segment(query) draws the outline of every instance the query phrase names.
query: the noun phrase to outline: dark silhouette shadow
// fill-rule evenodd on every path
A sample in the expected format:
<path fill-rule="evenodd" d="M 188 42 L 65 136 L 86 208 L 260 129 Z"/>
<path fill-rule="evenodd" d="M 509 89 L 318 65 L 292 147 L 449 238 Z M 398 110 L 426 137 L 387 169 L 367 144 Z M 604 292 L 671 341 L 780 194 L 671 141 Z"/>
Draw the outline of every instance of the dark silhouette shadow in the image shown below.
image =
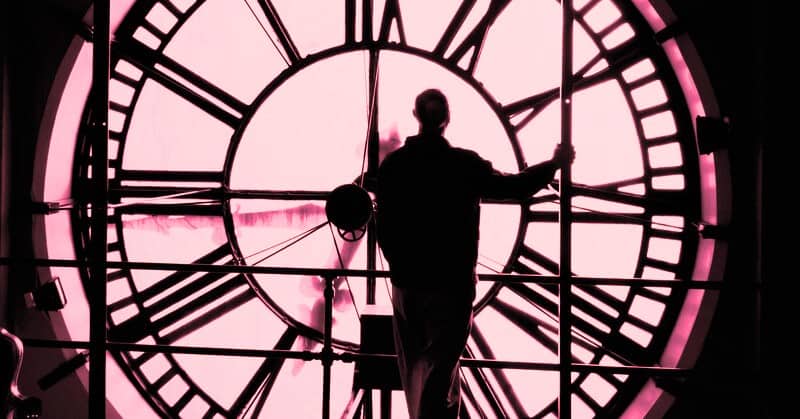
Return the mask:
<path fill-rule="evenodd" d="M 448 102 L 444 94 L 435 88 L 420 93 L 415 101 L 414 114 L 419 122 L 419 134 L 407 138 L 403 146 L 386 156 L 378 171 L 376 190 L 378 242 L 388 262 L 392 276 L 395 343 L 401 378 L 411 418 L 457 418 L 460 404 L 459 359 L 464 350 L 472 323 L 472 303 L 475 297 L 475 267 L 477 263 L 481 198 L 523 199 L 532 195 L 552 181 L 560 164 L 571 164 L 575 152 L 558 146 L 551 159 L 514 174 L 503 173 L 493 168 L 491 163 L 472 151 L 451 146 L 442 134 L 450 121 Z"/>

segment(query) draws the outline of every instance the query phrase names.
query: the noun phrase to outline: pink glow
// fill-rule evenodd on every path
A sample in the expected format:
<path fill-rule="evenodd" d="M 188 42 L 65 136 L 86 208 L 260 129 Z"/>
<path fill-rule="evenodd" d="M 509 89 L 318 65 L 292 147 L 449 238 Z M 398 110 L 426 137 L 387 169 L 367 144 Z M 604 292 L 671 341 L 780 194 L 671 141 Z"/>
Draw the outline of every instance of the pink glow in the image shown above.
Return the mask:
<path fill-rule="evenodd" d="M 665 50 L 674 68 L 685 94 L 693 120 L 702 115 L 719 116 L 719 110 L 714 102 L 704 98 L 713 97 L 710 84 L 705 75 L 691 72 L 686 61 L 683 57 L 687 55 L 689 60 L 700 61 L 696 57 L 696 53 L 689 42 L 678 43 L 675 39 L 664 42 Z M 727 222 L 730 215 L 726 212 L 730 205 L 718 205 L 717 200 L 724 195 L 729 194 L 724 185 L 718 185 L 716 175 L 717 171 L 716 165 L 721 163 L 723 167 L 727 165 L 727 158 L 719 153 L 715 155 L 700 155 L 702 206 L 702 212 L 704 221 L 714 224 L 722 222 Z M 723 216 L 718 219 L 719 214 Z"/>
<path fill-rule="evenodd" d="M 636 6 L 648 22 L 655 32 L 663 30 L 666 25 L 663 19 L 664 10 L 657 11 L 650 0 L 633 0 L 634 5 Z"/>

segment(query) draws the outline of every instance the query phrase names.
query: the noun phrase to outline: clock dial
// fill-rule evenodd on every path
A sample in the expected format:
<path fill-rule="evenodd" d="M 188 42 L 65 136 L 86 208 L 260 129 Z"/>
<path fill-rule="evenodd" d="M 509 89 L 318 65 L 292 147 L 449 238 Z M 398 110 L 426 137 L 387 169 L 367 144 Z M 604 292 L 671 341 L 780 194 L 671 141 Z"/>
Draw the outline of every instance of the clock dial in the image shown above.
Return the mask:
<path fill-rule="evenodd" d="M 327 222 L 323 205 L 330 191 L 376 169 L 382 157 L 418 129 L 411 113 L 414 96 L 430 86 L 442 89 L 451 103 L 452 121 L 445 134 L 454 145 L 475 150 L 500 170 L 512 172 L 548 158 L 559 137 L 560 3 L 501 0 L 424 2 L 393 0 L 380 1 L 306 2 L 276 0 L 192 1 L 134 1 L 113 34 L 110 93 L 108 260 L 232 265 L 386 269 L 370 226 L 362 240 L 343 240 Z M 707 178 L 719 175 L 711 157 L 698 155 L 692 120 L 702 111 L 696 89 L 674 69 L 683 62 L 673 39 L 657 34 L 666 24 L 646 1 L 575 1 L 573 141 L 578 157 L 573 166 L 572 275 L 589 278 L 709 279 L 715 241 L 699 236 L 697 226 L 715 219 L 716 191 Z M 108 337 L 114 341 L 190 346 L 318 351 L 323 338 L 323 281 L 314 276 L 202 273 L 120 269 L 99 280 L 80 271 L 84 284 L 105 279 L 109 290 Z M 317 417 L 321 408 L 322 370 L 319 363 L 290 360 L 121 351 L 113 353 L 120 370 L 156 415 L 168 417 L 279 417 L 290 409 L 301 417 Z M 612 366 L 684 366 L 691 341 L 678 338 L 714 309 L 699 292 L 665 286 L 573 285 L 572 361 Z M 464 357 L 558 364 L 558 287 L 552 284 L 481 281 L 475 304 L 475 323 Z M 483 202 L 478 272 L 557 275 L 559 266 L 558 182 L 524 202 Z M 463 367 L 464 407 L 471 417 L 554 417 L 557 413 L 558 371 Z M 662 393 L 646 375 L 573 372 L 573 417 L 637 415 L 651 409 Z M 336 278 L 332 343 L 336 350 L 359 350 L 359 316 L 369 304 L 389 305 L 389 289 L 384 279 Z M 85 206 L 91 151 L 83 129 L 69 144 L 76 148 L 70 187 L 77 204 L 71 219 L 77 257 L 88 253 L 91 213 Z M 351 395 L 353 365 L 334 362 L 332 412 L 343 411 Z M 395 416 L 404 416 L 402 394 L 396 393 Z M 699 310 L 688 312 L 684 308 L 688 300 L 701 302 Z"/>

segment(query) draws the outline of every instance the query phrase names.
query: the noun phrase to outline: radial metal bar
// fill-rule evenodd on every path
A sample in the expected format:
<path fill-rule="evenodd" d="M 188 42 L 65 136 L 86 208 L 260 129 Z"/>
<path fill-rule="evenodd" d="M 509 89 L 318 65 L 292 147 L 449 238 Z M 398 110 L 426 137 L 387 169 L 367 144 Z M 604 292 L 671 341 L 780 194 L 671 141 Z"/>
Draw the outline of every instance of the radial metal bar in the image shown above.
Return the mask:
<path fill-rule="evenodd" d="M 323 360 L 327 357 L 331 360 L 348 363 L 360 360 L 396 360 L 396 355 L 372 353 L 346 352 L 336 352 L 332 351 L 327 354 L 321 351 L 270 350 L 260 349 L 168 345 L 124 343 L 119 342 L 107 342 L 107 350 L 203 355 L 250 357 L 285 359 L 297 359 L 306 361 Z M 610 374 L 669 376 L 686 375 L 690 373 L 692 369 L 649 366 L 602 365 L 596 364 L 572 363 L 571 367 L 573 372 L 590 372 Z M 492 359 L 460 358 L 462 367 L 551 371 L 558 371 L 561 366 L 557 363 L 551 363 L 520 361 L 507 361 Z M 84 341 L 71 341 L 36 339 L 22 339 L 25 346 L 44 348 L 64 348 L 85 349 L 90 348 L 90 342 Z"/>
<path fill-rule="evenodd" d="M 379 110 L 379 64 L 380 52 L 376 47 L 369 47 L 369 70 L 368 85 L 369 91 L 368 95 L 369 101 L 368 121 L 369 127 L 367 150 L 367 178 L 376 178 L 379 166 L 379 151 L 380 145 L 378 120 Z M 375 222 L 370 221 L 367 225 L 367 269 L 376 269 L 378 247 L 377 242 L 377 231 Z M 375 304 L 376 294 L 376 276 L 368 276 L 366 285 L 367 289 L 367 304 Z M 372 9 L 371 0 L 364 3 Z"/>
<path fill-rule="evenodd" d="M 333 283 L 335 276 L 325 276 L 325 287 L 324 291 L 325 307 L 324 323 L 323 346 L 321 353 L 321 360 L 323 368 L 323 384 L 322 407 L 322 419 L 330 419 L 331 367 L 335 358 L 332 346 L 332 315 L 334 292 L 334 287 Z"/>
<path fill-rule="evenodd" d="M 301 276 L 316 276 L 323 277 L 327 275 L 357 277 L 365 277 L 370 276 L 386 278 L 391 276 L 389 271 L 381 270 L 310 268 L 267 266 L 199 264 L 195 263 L 126 262 L 122 261 L 106 261 L 106 267 L 110 269 L 145 270 L 156 270 L 194 272 L 242 273 L 265 274 L 277 274 Z M 626 286 L 634 288 L 651 287 L 659 287 L 681 289 L 701 289 L 718 290 L 738 285 L 716 281 L 634 278 L 590 277 L 573 277 L 570 283 L 577 286 L 594 285 L 609 285 Z M 479 280 L 490 282 L 515 283 L 559 284 L 560 276 L 529 274 L 502 273 L 498 274 L 478 274 Z M 64 259 L 33 259 L 17 260 L 1 257 L 0 264 L 26 263 L 38 266 L 79 267 L 88 267 L 86 262 Z"/>
<path fill-rule="evenodd" d="M 107 242 L 108 214 L 106 209 L 108 202 L 108 129 L 109 107 L 110 49 L 110 0 L 99 0 L 94 2 L 93 9 L 94 26 L 91 109 L 91 139 L 92 199 L 90 248 L 89 257 L 91 276 L 93 280 L 89 282 L 90 308 L 90 344 L 89 360 L 91 367 L 89 373 L 89 417 L 100 419 L 105 418 L 106 398 L 106 319 L 107 313 L 106 282 Z"/>
<path fill-rule="evenodd" d="M 571 212 L 571 165 L 563 160 L 561 165 L 560 186 L 559 224 L 560 228 L 559 291 L 559 348 L 558 352 L 559 364 L 559 382 L 558 415 L 560 419 L 571 419 L 571 374 L 572 370 L 571 355 L 571 331 L 572 327 L 571 308 L 572 291 L 570 282 L 571 278 L 571 227 L 572 223 Z M 562 12 L 562 63 L 560 99 L 561 119 L 561 147 L 572 149 L 572 95 L 573 87 L 572 83 L 573 51 L 573 17 L 572 0 L 561 0 Z"/>

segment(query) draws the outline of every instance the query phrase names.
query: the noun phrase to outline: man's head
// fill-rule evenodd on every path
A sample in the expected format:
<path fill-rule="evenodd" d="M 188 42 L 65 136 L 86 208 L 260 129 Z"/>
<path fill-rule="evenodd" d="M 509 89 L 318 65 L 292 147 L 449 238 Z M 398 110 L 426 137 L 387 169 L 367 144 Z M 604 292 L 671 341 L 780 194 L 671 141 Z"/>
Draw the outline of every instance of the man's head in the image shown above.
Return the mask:
<path fill-rule="evenodd" d="M 427 89 L 417 96 L 413 113 L 419 122 L 421 131 L 441 133 L 449 122 L 449 108 L 447 99 L 441 91 L 437 89 Z"/>

